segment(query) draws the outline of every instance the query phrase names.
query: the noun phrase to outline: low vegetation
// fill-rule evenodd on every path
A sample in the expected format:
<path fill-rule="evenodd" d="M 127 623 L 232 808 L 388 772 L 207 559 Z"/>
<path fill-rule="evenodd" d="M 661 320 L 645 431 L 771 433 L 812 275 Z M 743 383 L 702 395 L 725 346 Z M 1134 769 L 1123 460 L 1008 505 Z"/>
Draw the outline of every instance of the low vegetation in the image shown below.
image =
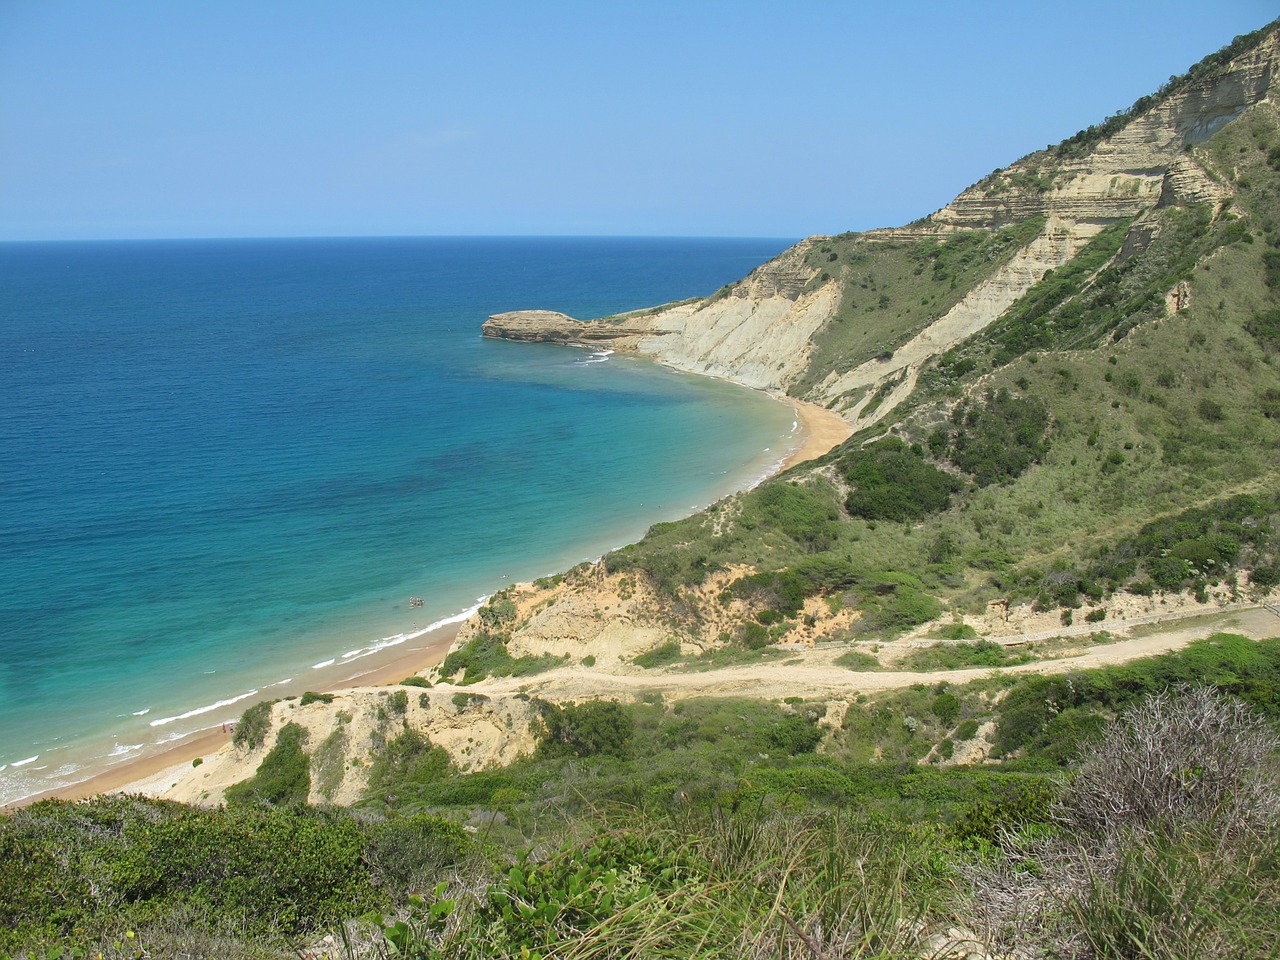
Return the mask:
<path fill-rule="evenodd" d="M 1058 956 L 1271 957 L 1280 877 L 1280 788 L 1273 773 L 1280 708 L 1280 644 L 1220 635 L 1173 654 L 1117 668 L 912 688 L 850 704 L 717 699 L 547 706 L 537 753 L 507 768 L 460 775 L 425 738 L 406 732 L 388 743 L 366 802 L 354 813 L 258 799 L 211 811 L 131 797 L 38 804 L 0 820 L 0 955 L 74 956 L 72 945 L 113 957 L 176 955 L 283 957 L 329 933 L 354 957 L 728 956 L 747 942 L 758 956 L 831 955 L 920 957 L 956 936 Z M 996 752 L 999 763 L 972 766 L 946 759 L 977 742 Z M 1178 900 L 1154 898 L 1158 890 L 1178 890 Z M 1147 777 L 1152 762 L 1169 775 Z"/>

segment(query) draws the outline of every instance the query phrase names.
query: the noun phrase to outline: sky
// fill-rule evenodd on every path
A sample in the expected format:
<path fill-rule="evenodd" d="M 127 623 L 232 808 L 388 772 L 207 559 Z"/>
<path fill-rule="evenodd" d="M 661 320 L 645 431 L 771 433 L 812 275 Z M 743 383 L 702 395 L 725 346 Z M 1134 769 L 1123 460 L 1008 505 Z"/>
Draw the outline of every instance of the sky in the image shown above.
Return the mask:
<path fill-rule="evenodd" d="M 1125 108 L 1201 58 L 1280 14 L 1272 2 L 1249 0 L 1061 0 L 1057 2 L 654 0 L 399 0 L 0 0 L 0 240 L 287 236 L 468 235 L 744 236 L 789 238 L 903 224 L 932 212 L 988 173 Z"/>

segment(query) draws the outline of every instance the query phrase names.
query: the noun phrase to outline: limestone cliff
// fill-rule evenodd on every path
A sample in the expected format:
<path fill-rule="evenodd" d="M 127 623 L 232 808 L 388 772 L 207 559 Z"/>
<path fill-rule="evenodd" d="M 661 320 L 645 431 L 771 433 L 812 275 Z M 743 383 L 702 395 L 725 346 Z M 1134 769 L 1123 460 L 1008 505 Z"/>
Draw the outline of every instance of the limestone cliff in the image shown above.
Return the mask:
<path fill-rule="evenodd" d="M 1211 204 L 1218 210 L 1231 196 L 1231 187 L 1204 163 L 1195 146 L 1250 108 L 1274 109 L 1272 99 L 1280 82 L 1280 40 L 1274 30 L 1234 58 L 1191 73 L 1170 92 L 1138 102 L 1142 108 L 1103 127 L 1106 135 L 1078 136 L 1057 147 L 1033 153 L 967 189 L 945 207 L 913 225 L 867 232 L 856 239 L 867 244 L 910 244 L 942 240 L 966 230 L 990 231 L 1039 218 L 1046 222 L 1043 231 L 923 327 L 885 344 L 876 359 L 850 365 L 823 354 L 814 341 L 836 317 L 848 293 L 847 270 L 825 270 L 814 249 L 829 238 L 810 237 L 711 297 L 609 320 L 582 322 L 545 311 L 498 315 L 485 324 L 486 336 L 571 343 L 609 343 L 616 348 L 641 353 L 683 370 L 729 378 L 753 387 L 786 392 L 839 411 L 860 427 L 882 418 L 911 393 L 922 364 L 987 327 L 1050 271 L 1065 265 L 1105 224 L 1134 218 L 1134 244 L 1158 229 L 1148 219 L 1154 210 L 1172 205 Z"/>

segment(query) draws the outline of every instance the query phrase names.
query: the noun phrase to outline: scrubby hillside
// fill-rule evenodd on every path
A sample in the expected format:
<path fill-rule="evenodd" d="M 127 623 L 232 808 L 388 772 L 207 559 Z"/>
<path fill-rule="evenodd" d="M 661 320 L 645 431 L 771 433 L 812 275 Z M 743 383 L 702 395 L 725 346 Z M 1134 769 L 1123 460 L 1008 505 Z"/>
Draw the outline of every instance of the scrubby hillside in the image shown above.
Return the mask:
<path fill-rule="evenodd" d="M 672 637 L 699 644 L 887 638 L 944 614 L 983 632 L 988 612 L 1028 604 L 1068 621 L 1160 592 L 1231 592 L 1274 585 L 1280 415 L 1280 113 L 1273 98 L 1280 75 L 1276 30 L 1270 28 L 1240 40 L 1118 117 L 991 175 L 942 210 L 906 228 L 809 240 L 707 300 L 681 305 L 648 318 L 656 333 L 637 339 L 629 316 L 626 342 L 680 366 L 733 375 L 844 411 L 858 431 L 831 454 L 679 523 L 658 525 L 642 542 L 606 556 L 601 573 L 651 593 L 645 616 L 669 624 Z M 499 631 L 527 653 L 563 653 L 524 619 Z M 538 616 L 543 624 L 569 602 L 569 590 Z"/>

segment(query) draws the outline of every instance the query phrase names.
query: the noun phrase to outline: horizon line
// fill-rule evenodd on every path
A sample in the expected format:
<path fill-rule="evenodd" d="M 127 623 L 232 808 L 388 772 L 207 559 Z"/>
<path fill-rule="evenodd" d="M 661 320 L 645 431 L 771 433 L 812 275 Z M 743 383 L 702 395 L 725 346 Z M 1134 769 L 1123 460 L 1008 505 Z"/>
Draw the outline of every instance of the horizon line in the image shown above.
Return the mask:
<path fill-rule="evenodd" d="M 397 233 L 389 234 L 220 235 L 192 236 L 96 237 L 28 238 L 0 238 L 0 244 L 112 243 L 239 241 L 312 240 L 399 239 L 446 239 L 455 240 L 478 239 L 621 239 L 654 240 L 666 239 L 713 240 L 737 239 L 748 240 L 785 240 L 796 241 L 826 234 L 780 235 L 752 234 L 632 234 L 514 233 L 418 234 Z"/>

